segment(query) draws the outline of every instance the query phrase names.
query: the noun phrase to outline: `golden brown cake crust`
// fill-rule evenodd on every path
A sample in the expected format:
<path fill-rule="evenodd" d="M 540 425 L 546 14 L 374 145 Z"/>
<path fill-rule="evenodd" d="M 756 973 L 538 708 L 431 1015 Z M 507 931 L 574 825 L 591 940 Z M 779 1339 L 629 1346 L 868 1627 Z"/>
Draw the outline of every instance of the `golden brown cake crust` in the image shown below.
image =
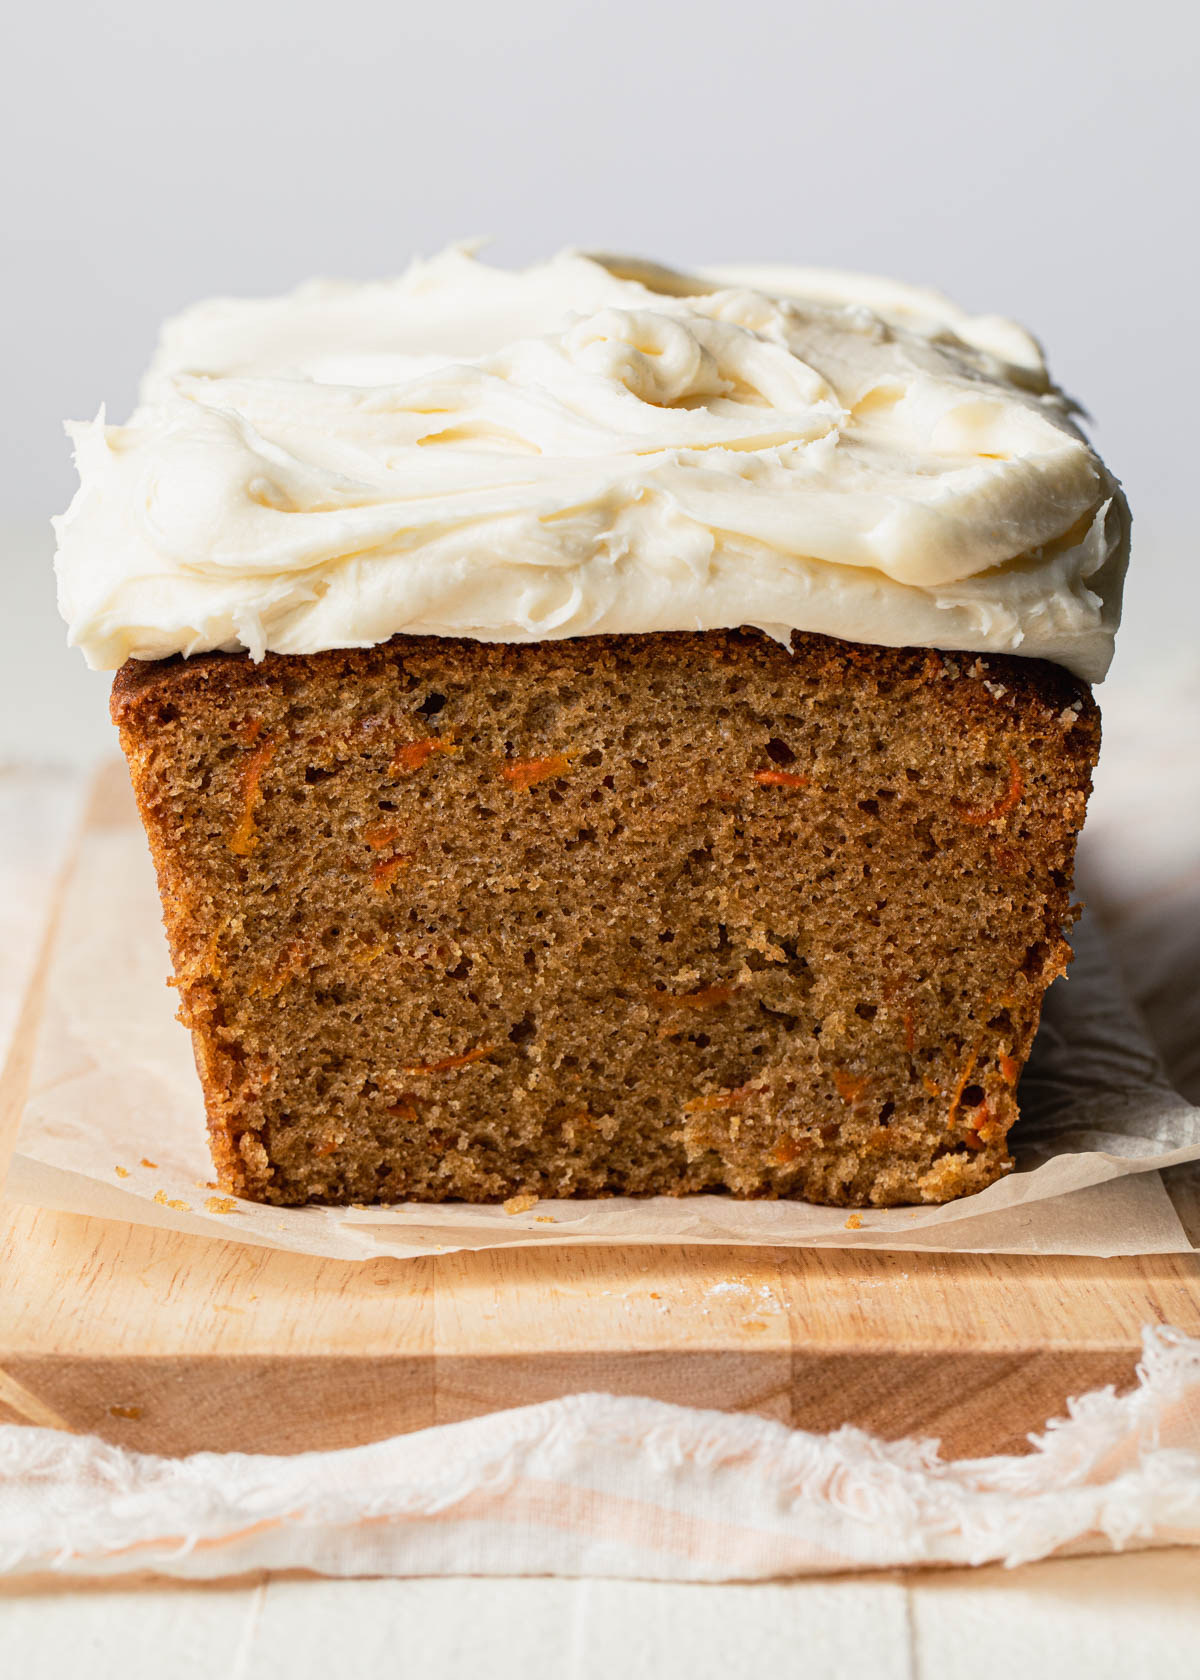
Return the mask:
<path fill-rule="evenodd" d="M 381 647 L 296 656 L 209 655 L 122 667 L 111 700 L 154 856 L 185 1023 L 192 1029 L 217 1167 L 228 1189 L 278 1203 L 726 1190 L 858 1206 L 944 1200 L 981 1188 L 1006 1170 L 1017 1079 L 1032 1041 L 1046 984 L 1066 966 L 1070 871 L 1099 741 L 1099 715 L 1086 685 L 1042 661 L 868 646 L 797 634 L 791 653 L 754 631 L 498 644 L 402 636 Z"/>

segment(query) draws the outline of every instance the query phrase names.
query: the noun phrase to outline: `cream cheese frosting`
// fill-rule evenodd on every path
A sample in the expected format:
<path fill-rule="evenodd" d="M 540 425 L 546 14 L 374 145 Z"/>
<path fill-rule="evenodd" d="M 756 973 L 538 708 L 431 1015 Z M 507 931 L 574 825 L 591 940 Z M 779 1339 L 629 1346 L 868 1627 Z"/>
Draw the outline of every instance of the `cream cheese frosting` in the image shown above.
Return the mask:
<path fill-rule="evenodd" d="M 386 283 L 311 282 L 285 298 L 201 303 L 167 325 L 128 424 L 71 424 L 81 487 L 57 525 L 59 600 L 71 637 L 94 668 L 213 649 L 304 654 L 420 633 L 503 641 L 753 625 L 786 642 L 793 628 L 873 643 L 1043 656 L 1098 681 L 1110 662 L 1129 539 L 1120 489 L 1082 436 L 1033 339 L 1009 321 L 967 315 L 937 293 L 861 276 L 775 267 L 715 269 L 691 276 L 632 260 L 567 253 L 520 273 L 495 268 L 456 247 Z"/>

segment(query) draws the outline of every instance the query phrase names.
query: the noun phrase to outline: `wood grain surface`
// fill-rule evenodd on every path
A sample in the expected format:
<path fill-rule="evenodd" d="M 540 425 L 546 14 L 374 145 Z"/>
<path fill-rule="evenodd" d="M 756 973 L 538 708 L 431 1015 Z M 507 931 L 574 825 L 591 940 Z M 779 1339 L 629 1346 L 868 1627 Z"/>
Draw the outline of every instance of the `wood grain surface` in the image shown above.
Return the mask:
<path fill-rule="evenodd" d="M 0 1417 L 89 1431 L 145 1451 L 231 1450 L 285 1452 L 349 1445 L 573 1392 L 637 1393 L 693 1405 L 757 1412 L 812 1430 L 852 1423 L 887 1435 L 938 1434 L 952 1455 L 1020 1450 L 1026 1433 L 1062 1411 L 1068 1395 L 1133 1379 L 1143 1323 L 1163 1321 L 1200 1331 L 1198 1261 L 1186 1255 L 1113 1260 L 742 1249 L 512 1249 L 411 1260 L 330 1261 L 31 1209 L 6 1208 L 0 1248 Z"/>
<path fill-rule="evenodd" d="M 1200 1334 L 1200 1257 L 1176 1255 L 1117 1260 L 774 1248 L 511 1248 L 409 1260 L 331 1261 L 143 1227 L 5 1205 L 0 1214 L 0 1419 L 96 1433 L 139 1450 L 177 1454 L 200 1450 L 288 1452 L 342 1446 L 575 1392 L 602 1390 L 761 1414 L 817 1431 L 852 1423 L 890 1437 L 936 1434 L 952 1457 L 1016 1450 L 1076 1393 L 1132 1380 L 1145 1324 L 1168 1322 Z M 41 994 L 35 967 L 0 1093 L 0 1161 L 5 1160 L 24 1095 Z M 87 822 L 116 821 L 128 795 L 108 781 L 97 786 Z"/>

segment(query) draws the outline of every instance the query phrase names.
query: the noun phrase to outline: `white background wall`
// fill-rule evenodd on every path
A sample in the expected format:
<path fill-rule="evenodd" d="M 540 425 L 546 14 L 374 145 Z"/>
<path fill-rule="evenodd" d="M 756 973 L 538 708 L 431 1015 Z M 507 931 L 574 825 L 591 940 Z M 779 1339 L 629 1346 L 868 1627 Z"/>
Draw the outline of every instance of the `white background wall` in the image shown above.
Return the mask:
<path fill-rule="evenodd" d="M 43 2 L 20 7 L 0 67 L 5 378 L 0 456 L 5 466 L 0 522 L 9 577 L 0 691 L 0 751 L 86 757 L 106 742 L 104 683 L 65 650 L 53 608 L 45 520 L 68 501 L 74 481 L 60 420 L 91 416 L 104 399 L 114 420 L 126 417 L 160 317 L 204 293 L 278 291 L 315 272 L 382 275 L 456 237 L 494 232 L 499 260 L 528 261 L 568 243 L 637 251 L 676 263 L 757 258 L 873 269 L 939 285 L 971 308 L 1013 314 L 1044 337 L 1059 380 L 1089 406 L 1097 444 L 1126 483 L 1136 515 L 1135 555 L 1120 662 L 1193 658 L 1200 593 L 1193 548 L 1200 312 L 1197 170 L 1200 163 L 1200 10 L 1193 0 L 895 0 L 689 0 L 392 0 L 203 0 L 112 0 L 106 5 Z"/>

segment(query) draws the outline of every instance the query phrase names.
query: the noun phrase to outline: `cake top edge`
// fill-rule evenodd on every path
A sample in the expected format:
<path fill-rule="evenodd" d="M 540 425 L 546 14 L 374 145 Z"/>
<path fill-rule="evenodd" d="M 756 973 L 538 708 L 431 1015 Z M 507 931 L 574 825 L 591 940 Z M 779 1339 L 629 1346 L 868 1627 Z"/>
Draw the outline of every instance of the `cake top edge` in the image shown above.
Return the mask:
<path fill-rule="evenodd" d="M 382 282 L 313 281 L 280 298 L 202 302 L 166 324 L 129 422 L 71 425 L 81 487 L 57 525 L 59 601 L 73 641 L 95 668 L 219 649 L 301 654 L 374 645 L 406 632 L 502 641 L 755 626 L 785 642 L 796 629 L 885 646 L 926 646 L 1047 658 L 1095 682 L 1110 662 L 1129 544 L 1127 507 L 1027 331 L 997 316 L 972 316 L 936 291 L 862 275 L 774 265 L 732 265 L 685 273 L 633 258 L 566 253 L 521 271 L 498 269 L 459 245 Z"/>

